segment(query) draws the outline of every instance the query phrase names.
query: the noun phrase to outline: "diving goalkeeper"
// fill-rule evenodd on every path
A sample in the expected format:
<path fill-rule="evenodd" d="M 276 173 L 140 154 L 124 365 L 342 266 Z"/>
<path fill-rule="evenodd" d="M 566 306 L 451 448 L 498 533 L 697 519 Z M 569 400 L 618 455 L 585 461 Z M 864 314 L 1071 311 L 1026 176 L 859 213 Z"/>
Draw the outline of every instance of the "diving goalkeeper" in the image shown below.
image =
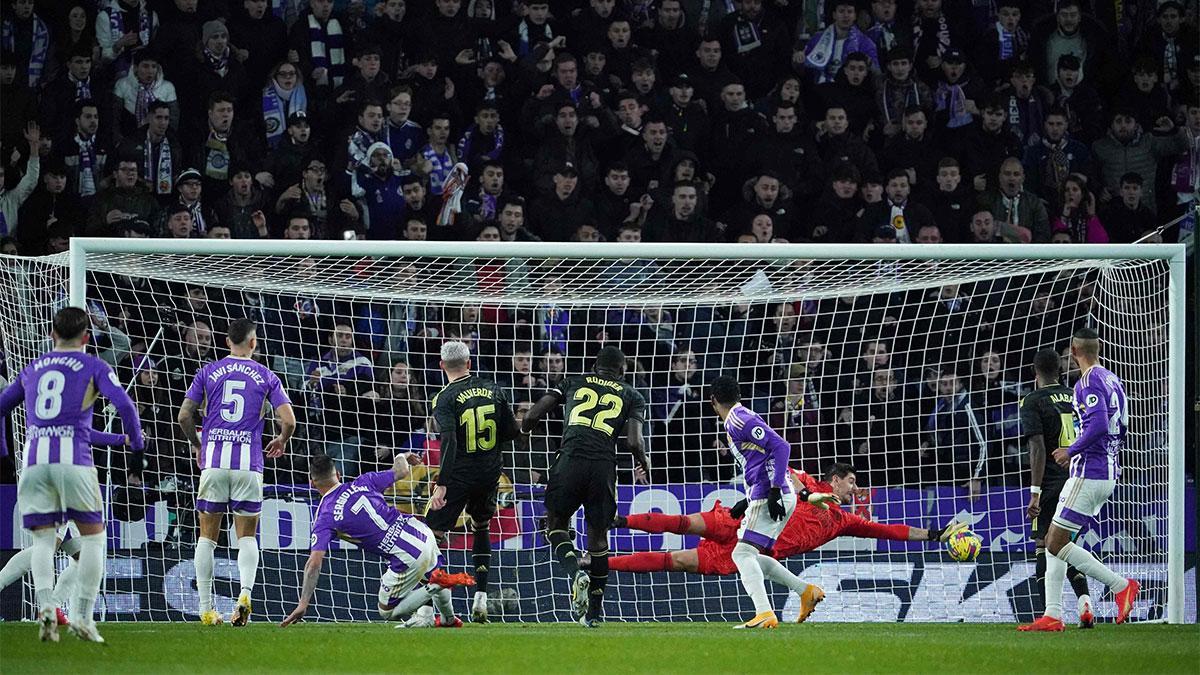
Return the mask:
<path fill-rule="evenodd" d="M 731 575 L 738 571 L 730 555 L 737 542 L 737 532 L 745 506 L 744 500 L 730 509 L 718 503 L 708 512 L 685 515 L 641 513 L 617 517 L 613 525 L 653 533 L 670 533 L 702 536 L 698 548 L 664 552 L 642 552 L 609 558 L 610 569 L 627 572 L 680 571 L 705 575 Z M 797 505 L 769 554 L 778 560 L 813 550 L 840 536 L 913 541 L 944 541 L 967 525 L 953 520 L 944 528 L 931 530 L 900 524 L 875 523 L 822 500 L 813 503 L 811 499 Z M 806 490 L 812 495 L 836 495 L 840 503 L 849 503 L 857 486 L 854 468 L 849 464 L 835 463 L 828 470 L 825 481 L 818 481 L 802 471 L 789 470 L 798 490 Z M 805 584 L 803 588 L 794 588 L 802 601 L 798 621 L 803 622 L 824 598 L 824 592 L 813 584 Z"/>

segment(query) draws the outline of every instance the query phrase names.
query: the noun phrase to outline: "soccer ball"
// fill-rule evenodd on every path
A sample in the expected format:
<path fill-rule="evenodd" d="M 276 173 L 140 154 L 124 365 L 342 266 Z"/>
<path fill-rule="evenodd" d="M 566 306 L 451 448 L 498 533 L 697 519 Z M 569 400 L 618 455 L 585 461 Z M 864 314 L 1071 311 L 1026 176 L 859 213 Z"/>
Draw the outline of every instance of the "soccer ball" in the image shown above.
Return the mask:
<path fill-rule="evenodd" d="M 947 542 L 947 547 L 950 557 L 957 562 L 966 562 L 975 560 L 982 549 L 983 545 L 981 538 L 970 530 L 964 530 L 953 535 Z"/>

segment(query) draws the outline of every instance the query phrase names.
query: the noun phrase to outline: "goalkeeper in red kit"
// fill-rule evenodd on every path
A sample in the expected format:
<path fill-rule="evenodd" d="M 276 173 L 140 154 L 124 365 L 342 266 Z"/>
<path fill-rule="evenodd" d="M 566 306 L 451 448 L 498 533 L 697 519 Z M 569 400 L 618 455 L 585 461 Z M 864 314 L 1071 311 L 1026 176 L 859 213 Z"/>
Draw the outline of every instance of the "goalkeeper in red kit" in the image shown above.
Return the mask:
<path fill-rule="evenodd" d="M 836 503 L 849 503 L 857 487 L 854 467 L 848 464 L 835 462 L 829 469 L 824 481 L 818 481 L 802 471 L 789 470 L 798 490 L 805 490 L 811 495 L 835 495 L 837 500 L 801 501 L 796 507 L 770 552 L 771 557 L 782 559 L 812 550 L 840 536 L 913 541 L 944 541 L 967 525 L 954 520 L 944 528 L 932 530 L 905 525 L 876 523 L 838 507 Z M 737 532 L 745 505 L 744 501 L 730 509 L 718 503 L 710 510 L 699 514 L 677 515 L 642 513 L 617 517 L 614 526 L 654 533 L 670 533 L 702 536 L 698 548 L 664 552 L 642 552 L 609 558 L 610 569 L 627 572 L 680 571 L 705 575 L 730 575 L 738 572 L 730 554 L 737 542 Z M 806 589 L 797 593 L 802 601 L 798 621 L 803 622 L 824 597 L 824 593 L 812 584 Z"/>

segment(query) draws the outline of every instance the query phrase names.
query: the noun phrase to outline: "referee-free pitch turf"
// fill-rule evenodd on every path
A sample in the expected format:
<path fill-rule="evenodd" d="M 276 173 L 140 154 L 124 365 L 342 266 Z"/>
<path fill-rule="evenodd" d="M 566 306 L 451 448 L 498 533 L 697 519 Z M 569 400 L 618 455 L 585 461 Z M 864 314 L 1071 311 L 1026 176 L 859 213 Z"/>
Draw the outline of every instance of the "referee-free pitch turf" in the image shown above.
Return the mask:
<path fill-rule="evenodd" d="M 656 672 L 705 673 L 906 672 L 969 673 L 985 672 L 1126 673 L 1200 672 L 1200 626 L 1101 624 L 1089 632 L 1070 628 L 1061 634 L 1020 634 L 1012 624 L 785 624 L 774 630 L 734 631 L 729 623 L 609 623 L 591 631 L 575 624 L 472 624 L 460 629 L 396 630 L 386 623 L 358 624 L 304 623 L 285 629 L 261 622 L 242 628 L 160 623 L 100 623 L 107 645 L 84 643 L 64 631 L 58 644 L 38 642 L 35 623 L 0 624 L 0 673 L 222 673 L 226 672 L 517 673 L 528 675 L 550 672 L 639 673 Z"/>

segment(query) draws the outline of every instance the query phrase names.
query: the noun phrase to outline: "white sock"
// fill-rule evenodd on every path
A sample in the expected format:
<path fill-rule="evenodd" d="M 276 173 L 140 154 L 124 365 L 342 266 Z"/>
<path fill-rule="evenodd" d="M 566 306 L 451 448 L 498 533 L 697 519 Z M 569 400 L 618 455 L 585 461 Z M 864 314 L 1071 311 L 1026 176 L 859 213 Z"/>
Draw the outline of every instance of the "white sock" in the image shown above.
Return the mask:
<path fill-rule="evenodd" d="M 801 580 L 773 557 L 764 554 L 758 556 L 758 563 L 765 578 L 785 586 L 799 595 L 810 585 Z"/>
<path fill-rule="evenodd" d="M 1090 596 L 1085 594 L 1079 597 L 1077 601 L 1078 606 L 1081 612 L 1085 605 L 1091 604 L 1091 600 Z"/>
<path fill-rule="evenodd" d="M 68 563 L 66 567 L 59 575 L 54 587 L 53 596 L 53 602 L 58 606 L 63 606 L 76 596 L 76 582 L 79 565 L 73 558 L 68 558 Z"/>
<path fill-rule="evenodd" d="M 434 605 L 442 619 L 444 624 L 452 621 L 455 617 L 452 604 L 452 596 L 449 589 L 441 588 L 433 594 Z"/>
<path fill-rule="evenodd" d="M 396 607 L 389 611 L 382 610 L 380 612 L 384 619 L 391 620 L 397 620 L 402 619 L 410 615 L 422 606 L 428 603 L 433 594 L 428 590 L 426 586 L 419 586 L 411 591 L 402 598 L 400 603 Z"/>
<path fill-rule="evenodd" d="M 738 570 L 742 585 L 754 604 L 756 615 L 773 610 L 765 589 L 763 571 L 758 562 L 759 551 L 751 545 L 744 542 L 738 542 L 732 553 L 732 558 Z"/>
<path fill-rule="evenodd" d="M 1045 606 L 1044 616 L 1062 620 L 1062 597 L 1068 564 L 1055 555 L 1046 555 L 1046 575 L 1044 580 Z"/>
<path fill-rule="evenodd" d="M 79 536 L 80 545 L 77 577 L 75 585 L 75 599 L 73 603 L 76 615 L 72 617 L 73 621 L 88 624 L 93 623 L 94 609 L 104 572 L 105 560 L 105 533 Z"/>
<path fill-rule="evenodd" d="M 204 537 L 199 537 L 196 545 L 194 559 L 199 597 L 199 611 L 202 613 L 213 609 L 212 593 L 213 585 L 215 541 Z"/>
<path fill-rule="evenodd" d="M 1122 591 L 1128 584 L 1127 580 L 1114 572 L 1102 563 L 1088 551 L 1068 541 L 1059 551 L 1057 557 L 1068 565 L 1073 565 L 1076 569 L 1090 577 L 1099 581 L 1109 587 L 1114 593 Z"/>
<path fill-rule="evenodd" d="M 0 590 L 4 589 L 16 581 L 22 578 L 31 568 L 31 561 L 33 556 L 33 552 L 32 548 L 25 548 L 13 555 L 0 571 Z"/>
<path fill-rule="evenodd" d="M 31 531 L 32 537 L 30 566 L 33 576 L 36 603 L 40 611 L 53 610 L 52 596 L 55 577 L 54 556 L 56 541 L 56 533 L 54 528 L 49 527 Z"/>
<path fill-rule="evenodd" d="M 241 591 L 248 594 L 252 592 L 256 577 L 259 560 L 259 549 L 255 536 L 238 538 L 238 553 L 237 560 L 239 571 Z"/>

